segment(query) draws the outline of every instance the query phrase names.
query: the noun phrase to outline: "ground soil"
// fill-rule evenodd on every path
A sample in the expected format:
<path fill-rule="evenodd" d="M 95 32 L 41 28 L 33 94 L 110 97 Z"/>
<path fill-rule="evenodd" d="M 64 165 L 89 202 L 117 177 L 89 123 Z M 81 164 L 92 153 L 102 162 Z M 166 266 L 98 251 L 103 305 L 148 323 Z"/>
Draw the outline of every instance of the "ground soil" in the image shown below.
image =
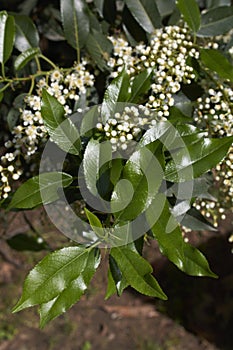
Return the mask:
<path fill-rule="evenodd" d="M 229 350 L 233 348 L 232 332 L 233 322 L 233 307 L 232 303 L 233 283 L 233 260 L 231 252 L 232 248 L 227 239 L 232 228 L 230 220 L 221 225 L 221 232 L 201 234 L 192 232 L 189 237 L 193 244 L 201 245 L 201 249 L 209 259 L 212 269 L 221 276 L 217 279 L 188 277 L 178 271 L 166 259 L 162 257 L 154 243 L 147 247 L 144 253 L 153 265 L 156 276 L 169 297 L 169 301 L 163 302 L 140 296 L 129 288 L 119 299 L 116 295 L 105 302 L 104 298 L 106 287 L 107 256 L 103 261 L 85 297 L 68 312 L 52 322 L 42 331 L 38 326 L 38 316 L 34 307 L 16 314 L 12 314 L 11 310 L 21 293 L 23 280 L 32 266 L 44 256 L 45 252 L 17 252 L 8 246 L 6 239 L 20 233 L 31 232 L 36 229 L 48 240 L 52 249 L 67 243 L 67 239 L 58 232 L 48 222 L 43 211 L 39 210 L 32 213 L 10 213 L 6 216 L 2 213 L 1 217 L 0 248 L 0 350 L 59 350 L 63 348 L 67 350 L 116 350 L 120 349 L 157 350 L 213 350 L 220 349 Z"/>

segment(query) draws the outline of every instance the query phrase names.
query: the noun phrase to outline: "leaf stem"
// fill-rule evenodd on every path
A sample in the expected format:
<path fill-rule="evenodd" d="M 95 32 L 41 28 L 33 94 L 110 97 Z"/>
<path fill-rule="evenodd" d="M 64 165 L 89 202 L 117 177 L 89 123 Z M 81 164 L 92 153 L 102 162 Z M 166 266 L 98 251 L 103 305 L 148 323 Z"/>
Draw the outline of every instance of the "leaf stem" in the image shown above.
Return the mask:
<path fill-rule="evenodd" d="M 41 53 L 38 57 L 42 58 L 42 59 L 51 65 L 54 69 L 58 69 L 58 67 L 48 58 L 42 54 Z"/>
<path fill-rule="evenodd" d="M 3 61 L 1 65 L 2 67 L 1 66 L 2 69 L 2 77 L 5 78 L 5 67 Z"/>

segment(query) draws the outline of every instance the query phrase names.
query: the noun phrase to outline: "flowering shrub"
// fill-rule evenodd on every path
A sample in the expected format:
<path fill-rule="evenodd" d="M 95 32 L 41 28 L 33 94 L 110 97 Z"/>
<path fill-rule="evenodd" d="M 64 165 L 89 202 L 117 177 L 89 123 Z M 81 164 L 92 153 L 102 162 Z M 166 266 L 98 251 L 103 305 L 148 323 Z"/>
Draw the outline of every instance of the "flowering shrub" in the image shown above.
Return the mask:
<path fill-rule="evenodd" d="M 33 209 L 42 204 L 52 221 L 73 243 L 46 256 L 29 274 L 25 281 L 22 296 L 13 311 L 18 311 L 38 304 L 42 326 L 70 308 L 84 293 L 101 261 L 100 248 L 109 250 L 108 284 L 106 298 L 115 293 L 119 295 L 129 286 L 146 295 L 166 299 L 167 297 L 152 274 L 152 267 L 143 257 L 144 241 L 157 240 L 162 253 L 181 270 L 190 275 L 216 277 L 202 253 L 190 245 L 184 233 L 191 229 L 198 230 L 215 229 L 219 216 L 224 220 L 227 210 L 232 210 L 233 192 L 232 137 L 233 80 L 231 23 L 233 16 L 232 2 L 208 2 L 204 9 L 196 0 L 160 1 L 148 3 L 144 0 L 106 1 L 60 0 L 60 10 L 50 6 L 51 18 L 48 29 L 38 11 L 36 24 L 28 15 L 0 11 L 0 60 L 2 71 L 0 79 L 1 114 L 4 146 L 2 150 L 0 171 L 1 175 L 0 188 L 1 207 L 7 210 Z M 62 42 L 66 40 L 67 49 L 77 59 L 67 65 L 47 57 L 39 45 L 43 38 Z M 22 11 L 32 12 L 29 0 L 21 5 Z M 219 192 L 216 198 L 211 192 L 214 183 Z"/>

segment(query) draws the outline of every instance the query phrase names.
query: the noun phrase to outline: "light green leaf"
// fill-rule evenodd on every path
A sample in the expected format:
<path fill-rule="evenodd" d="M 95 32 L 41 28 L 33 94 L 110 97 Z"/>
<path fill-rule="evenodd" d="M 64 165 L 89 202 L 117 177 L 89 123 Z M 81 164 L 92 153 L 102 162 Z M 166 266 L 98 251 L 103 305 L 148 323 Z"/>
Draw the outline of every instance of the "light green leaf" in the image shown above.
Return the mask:
<path fill-rule="evenodd" d="M 150 89 L 151 85 L 151 81 L 152 69 L 147 69 L 136 75 L 136 76 L 133 80 L 131 87 L 131 93 L 128 101 L 132 103 L 137 103 L 140 96 L 141 96 L 146 93 Z"/>
<path fill-rule="evenodd" d="M 149 296 L 156 297 L 166 300 L 167 298 L 160 287 L 156 280 L 152 277 L 151 272 L 152 274 L 152 268 L 150 264 L 137 253 L 133 251 L 126 247 L 116 247 L 111 249 L 110 254 L 115 260 L 122 274 L 129 285 L 136 290 L 141 293 Z"/>
<path fill-rule="evenodd" d="M 150 2 L 141 0 L 125 0 L 125 2 L 132 15 L 139 24 L 146 32 L 151 33 L 155 30 L 154 22 L 157 18 L 156 24 L 160 24 L 156 27 L 160 26 L 161 22 L 161 21 L 158 9 L 156 3 L 151 1 Z M 152 21 L 152 17 L 153 15 L 154 19 Z"/>
<path fill-rule="evenodd" d="M 197 142 L 193 145 L 191 145 L 173 154 L 173 158 L 167 165 L 165 171 L 165 177 L 168 181 L 177 182 L 184 181 L 188 181 L 198 177 L 214 167 L 224 158 L 227 152 L 233 141 L 233 136 L 216 139 L 205 138 Z"/>
<path fill-rule="evenodd" d="M 85 266 L 84 266 L 83 270 L 79 276 L 73 280 L 67 286 L 58 296 L 48 302 L 41 305 L 40 310 L 40 316 L 41 320 L 40 323 L 40 327 L 43 328 L 47 323 L 55 318 L 65 312 L 80 299 L 87 289 L 94 274 L 99 265 L 100 261 L 100 254 L 98 249 L 92 249 L 88 255 Z"/>
<path fill-rule="evenodd" d="M 0 14 L 0 63 L 4 64 L 9 58 L 12 52 L 14 42 L 15 30 L 14 20 L 13 16 L 9 16 L 6 11 L 1 11 Z"/>
<path fill-rule="evenodd" d="M 233 66 L 228 60 L 220 51 L 212 49 L 202 49 L 200 50 L 201 56 L 201 60 L 207 68 L 217 73 L 221 78 L 228 79 L 232 82 L 233 82 Z"/>
<path fill-rule="evenodd" d="M 31 48 L 34 48 L 39 47 L 39 35 L 37 30 L 36 27 L 33 22 L 28 16 L 15 14 L 14 16 L 15 20 L 16 30 L 15 43 L 15 47 L 21 52 L 23 52 Z"/>
<path fill-rule="evenodd" d="M 90 25 L 89 21 L 87 3 L 83 0 L 61 0 L 60 5 L 61 3 L 61 15 L 65 36 L 69 44 L 76 50 L 81 48 L 85 45 L 88 35 L 90 31 Z"/>
<path fill-rule="evenodd" d="M 200 29 L 197 34 L 198 36 L 203 37 L 209 37 L 214 36 L 221 35 L 232 29 L 233 15 L 233 6 L 221 6 L 223 7 L 219 7 L 209 10 L 209 11 L 202 14 L 201 19 L 201 25 Z"/>
<path fill-rule="evenodd" d="M 59 188 L 69 186 L 73 180 L 72 176 L 65 173 L 55 172 L 48 173 L 43 173 L 28 180 L 19 187 L 15 193 L 7 209 L 9 210 L 13 208 L 30 209 L 35 207 L 41 204 L 45 205 L 51 203 L 59 198 L 58 192 L 57 192 Z"/>
<path fill-rule="evenodd" d="M 183 14 L 184 19 L 187 23 L 191 30 L 195 33 L 197 32 L 200 26 L 200 11 L 197 2 L 194 0 L 178 0 L 177 2 L 177 6 L 182 14 Z"/>
<path fill-rule="evenodd" d="M 129 92 L 129 77 L 125 70 L 123 70 L 119 75 L 117 78 L 115 78 L 107 88 L 105 92 L 101 110 L 101 117 L 104 123 L 105 122 L 109 119 L 109 118 L 113 116 L 115 112 L 117 102 L 124 102 L 128 100 Z"/>
<path fill-rule="evenodd" d="M 91 226 L 93 230 L 96 234 L 99 237 L 103 238 L 104 234 L 104 230 L 102 225 L 101 222 L 98 217 L 86 208 L 84 208 L 85 213 Z"/>
<path fill-rule="evenodd" d="M 64 117 L 65 112 L 63 107 L 54 96 L 52 96 L 43 88 L 42 94 L 42 98 L 41 113 L 43 118 L 44 124 L 50 136 L 51 140 L 57 144 L 61 149 L 68 153 L 78 155 L 80 151 L 81 147 L 79 132 L 75 126 L 69 118 Z"/>
<path fill-rule="evenodd" d="M 30 48 L 20 54 L 16 59 L 14 63 L 14 66 L 16 71 L 22 69 L 25 65 L 39 54 L 40 50 L 37 48 Z"/>
<path fill-rule="evenodd" d="M 111 41 L 105 37 L 102 33 L 95 30 L 91 30 L 93 31 L 88 35 L 86 42 L 86 48 L 89 53 L 91 57 L 96 63 L 99 68 L 103 71 L 107 69 L 108 69 L 107 62 L 108 61 L 113 47 Z"/>
<path fill-rule="evenodd" d="M 48 255 L 43 259 L 31 270 L 24 283 L 22 296 L 12 311 L 17 312 L 28 307 L 49 302 L 60 295 L 66 288 L 68 288 L 72 281 L 76 280 L 83 272 L 86 265 L 89 254 L 89 250 L 84 247 L 67 247 L 56 251 Z"/>

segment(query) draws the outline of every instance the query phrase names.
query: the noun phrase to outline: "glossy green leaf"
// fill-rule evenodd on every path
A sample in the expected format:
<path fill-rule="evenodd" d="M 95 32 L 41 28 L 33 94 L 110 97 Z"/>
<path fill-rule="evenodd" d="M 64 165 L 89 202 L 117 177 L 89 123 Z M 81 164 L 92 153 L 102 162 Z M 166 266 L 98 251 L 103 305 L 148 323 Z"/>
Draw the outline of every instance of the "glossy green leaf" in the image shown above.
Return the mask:
<path fill-rule="evenodd" d="M 184 242 L 181 231 L 180 227 L 169 210 L 169 206 L 167 200 L 164 203 L 162 212 L 159 218 L 156 222 L 151 225 L 151 230 L 154 236 L 157 240 L 162 254 L 164 255 L 172 262 L 181 270 L 186 273 L 190 275 L 197 276 L 203 276 L 216 277 L 216 275 L 210 270 L 209 265 L 205 257 L 199 250 Z M 161 193 L 154 201 L 151 206 L 147 212 L 147 218 L 150 223 L 154 222 L 154 217 L 160 209 L 161 203 L 164 195 Z"/>
<path fill-rule="evenodd" d="M 201 19 L 201 25 L 200 29 L 197 34 L 198 36 L 203 37 L 209 37 L 214 36 L 221 35 L 232 29 L 233 15 L 233 6 L 229 7 L 230 6 L 221 6 L 223 7 L 218 7 L 210 10 L 202 14 Z"/>
<path fill-rule="evenodd" d="M 198 177 L 214 167 L 224 158 L 227 152 L 233 141 L 233 136 L 217 139 L 213 139 L 205 138 L 197 142 L 193 145 L 191 145 L 173 154 L 173 159 L 167 164 L 165 172 L 165 177 L 168 181 L 177 182 L 184 181 L 188 181 Z"/>
<path fill-rule="evenodd" d="M 174 218 L 169 209 L 169 205 L 163 193 L 157 195 L 157 196 L 148 210 L 146 214 L 147 219 L 150 225 L 152 233 L 158 242 L 161 253 L 164 255 L 180 269 L 182 270 L 183 267 L 184 257 L 183 247 L 184 243 L 182 235 L 180 228 Z M 155 221 L 154 217 L 157 217 L 157 220 Z"/>
<path fill-rule="evenodd" d="M 113 47 L 111 41 L 104 36 L 102 33 L 95 30 L 91 30 L 93 31 L 88 35 L 86 42 L 86 48 L 89 53 L 91 57 L 96 63 L 100 70 L 104 70 L 108 69 L 107 62 L 108 61 L 110 56 L 110 52 L 111 52 Z"/>
<path fill-rule="evenodd" d="M 14 16 L 15 20 L 16 30 L 15 43 L 15 47 L 21 52 L 23 52 L 31 48 L 34 48 L 39 47 L 39 35 L 35 25 L 31 19 L 28 16 L 15 14 Z"/>
<path fill-rule="evenodd" d="M 109 118 L 113 116 L 116 109 L 116 106 L 117 102 L 124 102 L 128 100 L 129 92 L 129 77 L 127 73 L 126 73 L 124 69 L 119 75 L 117 78 L 115 78 L 107 88 L 105 92 L 103 101 L 101 109 L 101 117 L 104 123 L 105 122 L 109 119 Z"/>
<path fill-rule="evenodd" d="M 129 285 L 136 290 L 141 293 L 149 296 L 156 297 L 166 300 L 167 298 L 160 287 L 157 281 L 153 278 L 151 274 L 152 272 L 152 268 L 150 264 L 138 254 L 131 250 L 126 247 L 116 247 L 111 249 L 110 254 L 115 260 L 122 274 L 126 280 Z"/>
<path fill-rule="evenodd" d="M 139 215 L 146 210 L 157 193 L 162 182 L 163 172 L 159 162 L 153 153 L 144 146 L 134 153 L 127 162 L 123 170 L 122 180 L 118 182 L 112 194 L 111 203 L 112 210 L 114 213 L 121 212 L 116 215 L 122 220 L 130 220 L 134 219 Z"/>
<path fill-rule="evenodd" d="M 69 44 L 76 50 L 81 48 L 85 45 L 88 35 L 90 31 L 90 24 L 88 14 L 88 10 L 86 2 L 83 0 L 61 0 L 60 4 L 61 6 L 61 15 L 65 36 Z"/>
<path fill-rule="evenodd" d="M 158 9 L 155 1 L 150 1 L 150 5 L 148 1 L 142 0 L 125 0 L 125 2 L 128 8 L 135 19 L 144 30 L 149 33 L 152 33 L 155 29 L 155 28 L 154 24 L 156 20 L 156 27 L 160 27 L 161 21 Z"/>
<path fill-rule="evenodd" d="M 150 89 L 151 85 L 151 81 L 152 69 L 147 69 L 136 75 L 136 76 L 133 81 L 131 87 L 131 93 L 128 101 L 132 103 L 137 103 L 140 96 L 144 95 Z"/>
<path fill-rule="evenodd" d="M 205 66 L 211 70 L 217 73 L 221 78 L 228 79 L 232 82 L 233 82 L 233 66 L 228 60 L 220 51 L 212 49 L 201 49 L 200 51 L 201 55 L 200 57 Z"/>
<path fill-rule="evenodd" d="M 39 50 L 38 48 L 31 48 L 21 53 L 16 59 L 14 63 L 14 66 L 16 71 L 21 69 L 30 61 L 38 55 L 40 51 Z"/>
<path fill-rule="evenodd" d="M 97 197 L 98 195 L 97 183 L 99 179 L 100 175 L 100 170 L 103 165 L 110 160 L 112 156 L 111 149 L 111 143 L 104 143 L 100 144 L 98 141 L 91 139 L 86 147 L 83 159 L 83 167 L 85 183 L 87 188 L 93 196 Z"/>
<path fill-rule="evenodd" d="M 183 15 L 184 19 L 187 23 L 191 30 L 195 33 L 197 32 L 200 26 L 200 11 L 197 2 L 194 0 L 178 0 L 177 3 L 177 5 L 180 11 Z"/>
<path fill-rule="evenodd" d="M 86 208 L 84 208 L 85 212 L 86 215 L 91 226 L 91 227 L 96 234 L 97 236 L 102 238 L 104 235 L 104 230 L 102 225 L 101 222 L 98 217 Z"/>
<path fill-rule="evenodd" d="M 124 289 L 128 287 L 130 285 L 129 284 L 126 279 L 122 274 L 114 258 L 110 255 L 109 256 L 109 261 L 108 280 L 108 284 L 105 299 L 106 299 L 110 298 L 113 294 L 118 293 L 116 294 L 120 296 L 123 293 Z"/>
<path fill-rule="evenodd" d="M 43 88 L 42 94 L 42 98 L 41 113 L 43 118 L 44 124 L 47 130 L 52 141 L 56 143 L 63 151 L 73 154 L 78 155 L 81 149 L 81 145 L 79 133 L 76 127 L 69 118 L 64 117 L 65 112 L 63 107 L 54 96 L 52 96 Z"/>
<path fill-rule="evenodd" d="M 1 11 L 0 14 L 0 63 L 4 64 L 9 58 L 12 52 L 14 41 L 15 33 L 15 29 L 14 20 L 13 16 L 9 16 L 6 11 Z"/>
<path fill-rule="evenodd" d="M 188 274 L 192 276 L 206 276 L 214 278 L 217 278 L 217 275 L 211 271 L 208 262 L 203 254 L 196 248 L 185 242 L 183 247 L 185 258 L 184 265 L 182 270 Z"/>
<path fill-rule="evenodd" d="M 69 186 L 73 180 L 72 176 L 65 173 L 55 172 L 48 173 L 43 173 L 28 180 L 19 187 L 15 193 L 7 209 L 9 210 L 13 208 L 30 209 L 42 204 L 46 205 L 47 204 L 51 203 L 59 198 L 58 192 L 57 192 L 59 188 Z"/>
<path fill-rule="evenodd" d="M 31 270 L 24 283 L 22 296 L 12 311 L 17 312 L 25 308 L 40 304 L 46 303 L 59 296 L 62 292 L 68 288 L 72 281 L 78 279 L 83 272 L 86 265 L 89 254 L 89 250 L 84 247 L 79 247 L 76 246 L 72 247 L 67 247 L 56 251 L 48 255 L 44 258 Z"/>
<path fill-rule="evenodd" d="M 40 325 L 42 329 L 47 323 L 55 318 L 65 312 L 80 299 L 87 289 L 94 274 L 99 265 L 100 261 L 100 255 L 98 249 L 92 249 L 88 255 L 85 265 L 81 273 L 75 279 L 68 283 L 65 289 L 57 296 L 53 299 L 48 302 L 41 305 L 40 310 L 40 319 L 41 317 Z"/>
<path fill-rule="evenodd" d="M 11 248 L 16 250 L 19 251 L 40 251 L 48 248 L 46 242 L 33 235 L 26 234 L 20 233 L 8 239 L 7 238 L 7 243 Z"/>

